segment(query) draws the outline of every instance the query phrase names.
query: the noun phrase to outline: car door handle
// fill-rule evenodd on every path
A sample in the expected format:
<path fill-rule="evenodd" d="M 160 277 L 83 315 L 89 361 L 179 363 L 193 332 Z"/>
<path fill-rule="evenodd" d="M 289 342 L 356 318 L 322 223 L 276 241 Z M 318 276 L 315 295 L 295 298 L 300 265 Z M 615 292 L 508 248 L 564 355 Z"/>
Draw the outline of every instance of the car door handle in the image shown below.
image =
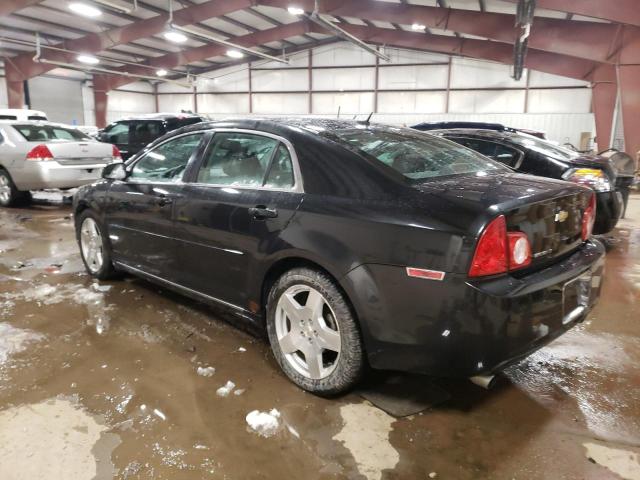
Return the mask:
<path fill-rule="evenodd" d="M 157 202 L 157 204 L 161 207 L 169 205 L 173 203 L 173 199 L 168 197 L 160 197 Z"/>
<path fill-rule="evenodd" d="M 248 211 L 252 215 L 254 219 L 258 219 L 275 218 L 279 215 L 276 209 L 270 209 L 263 205 L 257 205 L 259 206 L 249 208 Z"/>

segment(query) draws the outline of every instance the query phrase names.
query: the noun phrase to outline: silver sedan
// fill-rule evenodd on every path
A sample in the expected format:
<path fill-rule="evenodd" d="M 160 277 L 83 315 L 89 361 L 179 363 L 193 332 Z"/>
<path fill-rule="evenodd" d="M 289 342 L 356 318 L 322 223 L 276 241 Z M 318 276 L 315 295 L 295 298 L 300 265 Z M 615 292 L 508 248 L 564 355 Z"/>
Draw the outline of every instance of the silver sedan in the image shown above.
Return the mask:
<path fill-rule="evenodd" d="M 10 206 L 30 200 L 30 191 L 53 188 L 67 189 L 90 183 L 100 178 L 102 170 L 107 164 L 123 161 L 116 146 L 96 141 L 77 129 L 67 126 L 43 121 L 0 121 L 0 206 Z"/>

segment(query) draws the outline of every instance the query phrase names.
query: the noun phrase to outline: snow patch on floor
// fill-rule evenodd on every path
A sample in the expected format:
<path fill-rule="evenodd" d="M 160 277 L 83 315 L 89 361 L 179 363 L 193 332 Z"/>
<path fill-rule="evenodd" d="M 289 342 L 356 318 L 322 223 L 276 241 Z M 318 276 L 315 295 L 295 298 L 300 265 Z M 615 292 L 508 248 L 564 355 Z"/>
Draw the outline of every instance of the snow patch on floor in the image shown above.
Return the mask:
<path fill-rule="evenodd" d="M 23 351 L 27 348 L 29 344 L 35 342 L 43 340 L 46 336 L 29 330 L 17 328 L 7 323 L 2 323 L 0 323 L 0 365 L 4 364 L 13 354 Z"/>
<path fill-rule="evenodd" d="M 640 455 L 631 451 L 617 448 L 608 447 L 593 443 L 583 443 L 586 450 L 586 456 L 619 476 L 625 480 L 640 480 Z"/>
<path fill-rule="evenodd" d="M 89 305 L 100 303 L 104 298 L 104 288 L 98 284 L 92 284 L 91 288 L 87 288 L 79 284 L 62 284 L 54 285 L 46 284 L 35 285 L 17 292 L 7 292 L 0 294 L 0 297 L 8 300 L 22 300 L 28 302 L 35 302 L 41 305 L 49 305 L 58 304 L 70 300 L 78 304 Z"/>
<path fill-rule="evenodd" d="M 215 373 L 215 368 L 210 366 L 206 366 L 208 367 L 198 367 L 197 370 L 197 374 L 204 377 L 212 377 Z"/>
<path fill-rule="evenodd" d="M 229 380 L 225 385 L 219 388 L 216 392 L 218 396 L 225 397 L 229 395 L 235 387 L 236 386 L 233 382 Z"/>
<path fill-rule="evenodd" d="M 250 429 L 255 432 L 264 437 L 270 437 L 277 433 L 280 426 L 280 412 L 275 408 L 268 412 L 263 412 L 255 410 L 246 415 L 246 421 Z"/>
<path fill-rule="evenodd" d="M 358 466 L 358 471 L 369 480 L 377 480 L 381 479 L 383 471 L 395 468 L 399 460 L 399 454 L 389 442 L 389 436 L 395 419 L 383 411 L 367 403 L 344 405 L 340 407 L 340 413 L 344 422 L 343 428 L 332 438 L 341 442 L 352 454 Z"/>

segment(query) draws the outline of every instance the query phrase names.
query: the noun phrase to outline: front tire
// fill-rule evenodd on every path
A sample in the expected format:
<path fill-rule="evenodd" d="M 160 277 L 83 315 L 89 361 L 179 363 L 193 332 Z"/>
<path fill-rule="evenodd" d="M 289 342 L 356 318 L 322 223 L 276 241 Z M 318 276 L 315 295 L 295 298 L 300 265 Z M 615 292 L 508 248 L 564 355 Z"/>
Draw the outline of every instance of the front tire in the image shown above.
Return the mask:
<path fill-rule="evenodd" d="M 27 204 L 31 198 L 30 192 L 18 190 L 13 181 L 9 173 L 4 169 L 0 167 L 0 206 L 5 207 L 11 207 L 16 206 L 22 203 Z"/>
<path fill-rule="evenodd" d="M 272 350 L 278 363 L 286 375 L 297 385 L 310 392 L 325 396 L 336 395 L 349 390 L 360 380 L 365 368 L 365 354 L 357 322 L 346 298 L 330 277 L 323 272 L 307 268 L 295 268 L 283 274 L 270 290 L 267 306 L 267 330 Z"/>
<path fill-rule="evenodd" d="M 108 241 L 106 237 L 106 233 L 99 220 L 96 214 L 90 210 L 85 210 L 76 218 L 76 234 L 80 249 L 81 256 L 87 272 L 92 276 L 101 280 L 106 280 L 116 276 L 116 272 L 113 266 L 111 258 L 111 254 Z"/>

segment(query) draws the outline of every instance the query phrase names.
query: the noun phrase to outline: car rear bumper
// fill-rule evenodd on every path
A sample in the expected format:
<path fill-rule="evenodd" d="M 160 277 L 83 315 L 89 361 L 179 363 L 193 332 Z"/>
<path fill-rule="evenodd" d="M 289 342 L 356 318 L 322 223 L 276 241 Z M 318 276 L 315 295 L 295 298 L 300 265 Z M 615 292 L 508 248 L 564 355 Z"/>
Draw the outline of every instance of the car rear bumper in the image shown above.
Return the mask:
<path fill-rule="evenodd" d="M 463 274 L 446 274 L 442 281 L 409 278 L 404 267 L 368 264 L 356 268 L 343 278 L 342 284 L 349 295 L 359 316 L 369 361 L 373 368 L 419 372 L 437 376 L 471 376 L 495 372 L 537 350 L 583 320 L 599 298 L 604 261 L 604 246 L 594 239 L 554 265 L 519 278 L 509 275 L 498 278 L 471 281 Z"/>
<path fill-rule="evenodd" d="M 80 165 L 63 165 L 56 161 L 25 161 L 22 168 L 11 171 L 14 182 L 19 190 L 35 190 L 51 188 L 69 188 L 78 187 L 95 181 L 101 177 L 102 170 L 106 164 L 104 163 L 96 163 Z"/>
<path fill-rule="evenodd" d="M 624 202 L 621 192 L 617 190 L 614 190 L 609 192 L 596 192 L 596 218 L 593 230 L 594 234 L 605 234 L 613 230 L 622 214 Z"/>

